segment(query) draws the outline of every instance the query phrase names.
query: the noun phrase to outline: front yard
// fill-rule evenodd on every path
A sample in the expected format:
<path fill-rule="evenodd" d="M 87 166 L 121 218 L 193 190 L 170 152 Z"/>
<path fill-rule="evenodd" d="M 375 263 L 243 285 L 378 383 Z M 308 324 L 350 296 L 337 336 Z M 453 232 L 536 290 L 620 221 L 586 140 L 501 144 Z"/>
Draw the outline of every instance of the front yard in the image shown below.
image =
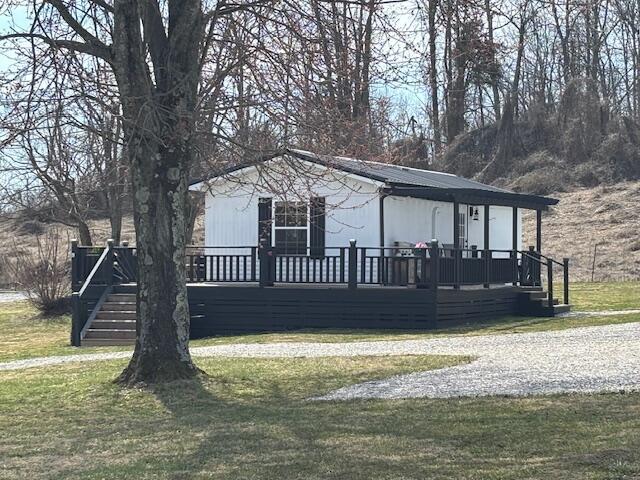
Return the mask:
<path fill-rule="evenodd" d="M 313 402 L 306 399 L 343 385 L 402 372 L 425 370 L 462 362 L 464 358 L 416 356 L 412 357 L 296 359 L 199 359 L 199 364 L 209 375 L 209 379 L 172 385 L 155 391 L 122 391 L 110 382 L 124 366 L 123 360 L 0 373 L 0 467 L 3 479 L 184 479 L 216 478 L 233 479 L 379 479 L 416 478 L 519 479 L 523 478 L 586 479 L 633 478 L 640 470 L 640 394 L 574 395 L 515 399 L 504 398 L 328 402 Z"/>
<path fill-rule="evenodd" d="M 111 382 L 126 364 L 125 360 L 66 364 L 53 367 L 0 372 L 0 479 L 73 479 L 385 479 L 461 478 L 472 479 L 613 479 L 636 478 L 640 469 L 640 394 L 560 395 L 524 398 L 487 397 L 446 400 L 364 400 L 340 402 L 321 402 L 307 400 L 343 386 L 394 375 L 445 367 L 471 361 L 466 357 L 417 355 L 413 356 L 256 359 L 240 358 L 197 358 L 197 363 L 209 376 L 198 381 L 177 383 L 153 391 L 121 390 Z M 543 319 L 509 319 L 477 327 L 421 334 L 370 332 L 300 332 L 198 340 L 194 345 L 234 342 L 383 340 L 571 328 L 585 325 L 639 321 L 640 314 Z M 43 321 L 24 303 L 0 305 L 0 361 L 29 357 L 97 351 L 68 347 L 68 317 Z M 639 283 L 576 285 L 572 294 L 579 310 L 640 308 Z"/>

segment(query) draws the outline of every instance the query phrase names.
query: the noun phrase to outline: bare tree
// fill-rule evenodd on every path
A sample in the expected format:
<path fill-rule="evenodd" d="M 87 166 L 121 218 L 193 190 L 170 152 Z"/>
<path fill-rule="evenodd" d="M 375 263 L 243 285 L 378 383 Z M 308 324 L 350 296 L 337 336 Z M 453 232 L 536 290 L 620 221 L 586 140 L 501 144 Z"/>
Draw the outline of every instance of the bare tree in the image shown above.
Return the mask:
<path fill-rule="evenodd" d="M 189 321 L 184 255 L 187 228 L 185 214 L 187 204 L 189 171 L 196 155 L 194 134 L 199 106 L 198 90 L 206 56 L 212 44 L 220 43 L 225 24 L 241 11 L 264 9 L 268 2 L 252 1 L 239 4 L 219 1 L 207 6 L 198 0 L 137 1 L 133 0 L 88 0 L 70 3 L 59 0 L 47 0 L 35 13 L 37 18 L 31 31 L 4 35 L 2 40 L 29 39 L 36 49 L 65 50 L 100 59 L 108 66 L 116 81 L 122 120 L 122 132 L 129 161 L 138 253 L 137 338 L 134 355 L 118 381 L 125 385 L 145 384 L 191 377 L 197 373 L 188 349 Z"/>

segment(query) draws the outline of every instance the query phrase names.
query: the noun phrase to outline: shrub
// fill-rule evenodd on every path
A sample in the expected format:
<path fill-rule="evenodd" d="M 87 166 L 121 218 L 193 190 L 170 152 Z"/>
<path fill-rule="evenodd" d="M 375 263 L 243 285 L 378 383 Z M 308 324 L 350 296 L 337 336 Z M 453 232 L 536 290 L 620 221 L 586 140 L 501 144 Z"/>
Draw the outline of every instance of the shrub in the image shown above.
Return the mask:
<path fill-rule="evenodd" d="M 28 220 L 19 225 L 18 230 L 19 234 L 24 235 L 44 235 L 45 231 L 44 225 L 40 222 L 36 220 Z"/>
<path fill-rule="evenodd" d="M 37 248 L 35 253 L 20 252 L 9 265 L 17 285 L 26 292 L 30 302 L 46 315 L 53 315 L 68 312 L 70 307 L 70 272 L 69 253 L 66 247 L 68 240 L 61 249 L 61 241 L 56 229 L 45 235 L 36 237 Z"/>
<path fill-rule="evenodd" d="M 531 193 L 539 195 L 545 195 L 554 192 L 561 192 L 565 190 L 566 186 L 566 173 L 561 169 L 553 167 L 544 167 L 520 176 L 509 185 L 514 191 L 521 192 Z"/>

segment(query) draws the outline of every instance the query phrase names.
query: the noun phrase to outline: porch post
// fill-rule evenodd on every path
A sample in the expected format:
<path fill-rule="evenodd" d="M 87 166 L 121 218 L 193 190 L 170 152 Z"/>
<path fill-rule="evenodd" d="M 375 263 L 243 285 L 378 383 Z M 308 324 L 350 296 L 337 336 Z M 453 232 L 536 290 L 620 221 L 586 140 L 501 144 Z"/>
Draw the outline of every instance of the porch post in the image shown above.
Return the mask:
<path fill-rule="evenodd" d="M 259 270 L 260 274 L 259 281 L 259 286 L 261 287 L 274 286 L 272 265 L 275 266 L 275 262 L 273 260 L 273 252 L 267 238 L 260 238 L 260 242 L 258 250 L 258 256 L 260 264 Z"/>
<path fill-rule="evenodd" d="M 542 210 L 538 209 L 536 211 L 536 251 L 540 253 L 541 253 L 542 235 Z"/>
<path fill-rule="evenodd" d="M 460 259 L 461 255 L 459 240 L 460 233 L 459 228 L 460 228 L 459 221 L 459 202 L 454 198 L 453 207 L 453 247 L 454 269 L 454 289 L 460 289 Z"/>
<path fill-rule="evenodd" d="M 490 286 L 490 263 L 491 259 L 490 244 L 490 232 L 489 228 L 490 212 L 490 205 L 486 204 L 488 205 L 484 205 L 484 217 L 483 221 L 484 225 L 484 240 L 483 245 L 484 273 L 485 281 L 483 287 L 488 289 Z"/>
<path fill-rule="evenodd" d="M 490 250 L 490 232 L 489 228 L 490 228 L 489 224 L 490 216 L 490 205 L 484 205 L 484 250 Z"/>
<path fill-rule="evenodd" d="M 105 279 L 108 286 L 112 286 L 114 282 L 114 239 L 108 239 L 106 243 L 107 243 L 106 248 L 109 250 L 105 259 L 106 264 L 105 267 Z"/>
<path fill-rule="evenodd" d="M 72 294 L 72 325 L 70 338 L 70 342 L 72 346 L 77 347 L 81 346 L 82 314 L 82 307 L 80 299 L 79 292 L 75 291 Z"/>
<path fill-rule="evenodd" d="M 513 285 L 516 286 L 518 282 L 518 231 L 518 208 L 513 206 L 512 213 L 512 246 L 513 268 Z"/>
<path fill-rule="evenodd" d="M 348 289 L 353 290 L 357 288 L 357 245 L 355 239 L 350 239 L 349 242 L 348 267 Z"/>

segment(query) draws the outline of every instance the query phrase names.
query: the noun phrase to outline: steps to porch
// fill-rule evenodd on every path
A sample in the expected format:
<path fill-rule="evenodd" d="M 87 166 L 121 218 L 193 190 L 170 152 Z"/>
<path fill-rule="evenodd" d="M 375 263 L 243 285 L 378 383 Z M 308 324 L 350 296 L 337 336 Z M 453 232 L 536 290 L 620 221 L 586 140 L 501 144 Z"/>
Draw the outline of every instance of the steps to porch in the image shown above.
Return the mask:
<path fill-rule="evenodd" d="M 126 345 L 134 345 L 136 336 L 136 295 L 129 293 L 111 293 L 104 303 L 86 332 L 82 342 L 82 346 L 103 346 Z"/>
<path fill-rule="evenodd" d="M 571 312 L 571 305 L 564 304 L 560 304 L 558 299 L 554 297 L 552 308 L 549 304 L 548 292 L 543 290 L 541 287 L 521 287 L 520 289 L 523 296 L 521 307 L 521 311 L 533 316 L 549 317 L 553 317 L 559 314 Z"/>

